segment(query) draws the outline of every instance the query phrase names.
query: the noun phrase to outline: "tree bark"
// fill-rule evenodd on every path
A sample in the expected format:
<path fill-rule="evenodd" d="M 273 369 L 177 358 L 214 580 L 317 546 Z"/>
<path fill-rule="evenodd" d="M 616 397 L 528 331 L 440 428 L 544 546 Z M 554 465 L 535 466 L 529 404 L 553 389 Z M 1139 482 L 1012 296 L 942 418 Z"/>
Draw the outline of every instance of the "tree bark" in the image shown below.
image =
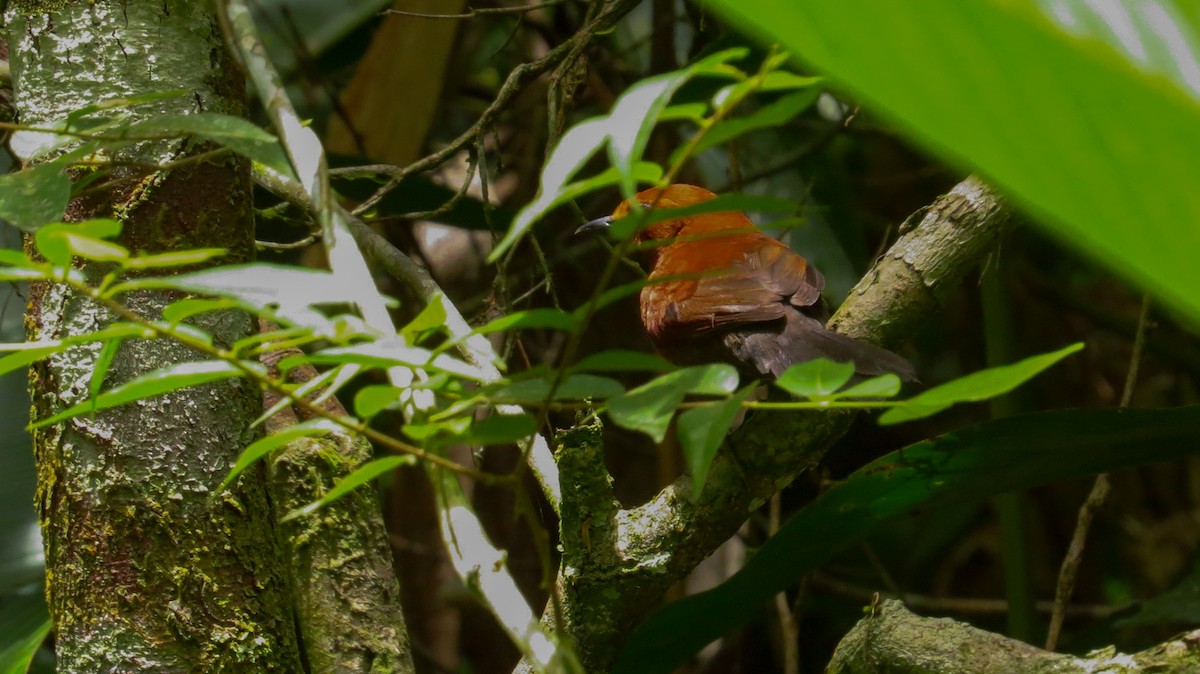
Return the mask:
<path fill-rule="evenodd" d="M 58 660 L 61 672 L 301 671 L 301 662 L 281 551 L 275 535 L 263 471 L 253 471 L 229 491 L 216 491 L 251 434 L 249 424 L 262 410 L 255 387 L 237 380 L 189 388 L 37 430 L 38 498 L 47 566 L 47 598 L 55 623 Z M 225 51 L 210 3 L 181 0 L 141 0 L 53 3 L 12 0 L 6 13 L 16 109 L 22 124 L 46 126 L 89 104 L 168 91 L 186 91 L 123 109 L 135 118 L 203 110 L 238 115 L 244 113 L 243 82 Z M 109 216 L 124 223 L 119 243 L 147 253 L 218 245 L 230 250 L 223 262 L 245 261 L 253 255 L 253 214 L 247 161 L 228 155 L 163 170 L 115 169 L 118 184 L 71 200 L 67 221 Z M 27 322 L 30 339 L 54 339 L 95 331 L 114 321 L 111 313 L 59 285 L 32 284 Z M 35 420 L 87 399 L 88 386 L 101 346 L 73 347 L 30 371 Z M 119 347 L 103 386 L 107 388 L 171 364 L 202 359 L 201 355 L 168 340 L 128 340 Z M 178 160 L 213 148 L 186 140 L 142 142 L 114 153 L 111 158 L 142 164 Z M 248 313 L 229 311 L 201 315 L 194 323 L 226 346 L 255 332 L 257 325 Z M 150 290 L 122 297 L 142 317 L 155 318 L 178 294 Z M 95 279 L 105 270 L 90 262 L 79 267 Z M 15 137 L 17 152 L 32 146 Z"/>
<path fill-rule="evenodd" d="M 377 491 L 366 485 L 329 504 L 312 516 L 294 519 L 281 525 L 294 591 L 297 621 L 310 671 L 346 673 L 359 672 L 409 674 L 415 671 L 392 558 Z M 338 482 L 373 457 L 372 445 L 363 437 L 337 431 L 326 435 L 303 437 L 292 441 L 275 451 L 269 469 L 271 497 L 278 518 L 321 498 Z M 275 434 L 310 418 L 302 408 L 286 406 L 265 421 L 267 434 Z M 277 362 L 302 351 L 292 348 L 267 352 L 260 359 L 273 376 L 278 376 Z M 288 371 L 289 382 L 299 385 L 315 379 L 319 373 L 309 364 Z M 323 408 L 340 416 L 348 414 L 336 397 L 330 396 L 320 403 Z M 281 401 L 277 393 L 264 394 L 264 406 L 272 410 Z M 264 319 L 259 323 L 264 333 L 278 328 Z"/>
<path fill-rule="evenodd" d="M 1012 672 L 1031 674 L 1083 674 L 1091 672 L 1154 672 L 1164 674 L 1200 671 L 1200 654 L 1195 647 L 1200 629 L 1135 654 L 1121 654 L 1110 648 L 1100 649 L 1081 657 L 1050 652 L 949 619 L 923 618 L 910 613 L 899 600 L 886 600 L 858 623 L 841 642 L 826 670 L 826 674 L 1004 674 Z"/>

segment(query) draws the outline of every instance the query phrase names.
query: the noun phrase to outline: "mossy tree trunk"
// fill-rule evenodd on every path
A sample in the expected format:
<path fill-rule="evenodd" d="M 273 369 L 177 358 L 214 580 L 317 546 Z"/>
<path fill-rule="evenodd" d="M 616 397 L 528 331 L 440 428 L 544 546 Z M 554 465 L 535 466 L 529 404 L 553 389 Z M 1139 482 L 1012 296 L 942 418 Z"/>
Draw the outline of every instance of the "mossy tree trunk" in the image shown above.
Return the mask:
<path fill-rule="evenodd" d="M 255 387 L 235 381 L 188 388 L 37 431 L 38 497 L 46 553 L 48 601 L 55 624 L 60 672 L 300 671 L 301 663 L 281 546 L 276 538 L 262 472 L 245 477 L 236 489 L 219 494 L 217 488 L 252 434 L 249 424 L 262 410 Z M 229 59 L 210 3 L 187 0 L 99 0 L 95 2 L 39 2 L 12 0 L 6 12 L 15 101 L 21 124 L 47 125 L 84 106 L 101 101 L 180 89 L 188 93 L 131 107 L 136 116 L 207 111 L 243 113 L 243 80 Z M 113 216 L 125 225 L 120 242 L 131 249 L 152 252 L 210 246 L 229 248 L 228 261 L 248 260 L 253 254 L 251 190 L 247 162 L 227 154 L 207 161 L 187 162 L 168 170 L 130 169 L 114 187 L 71 200 L 67 221 Z M 27 322 L 30 339 L 53 339 L 93 331 L 115 320 L 110 313 L 60 286 L 37 284 L 31 288 Z M 36 367 L 31 376 L 35 418 L 43 418 L 84 399 L 101 346 L 75 348 Z M 104 384 L 106 388 L 171 364 L 202 359 L 201 355 L 166 340 L 130 340 L 121 345 Z M 213 148 L 180 140 L 141 143 L 115 158 L 145 164 L 184 159 Z M 202 315 L 195 323 L 228 345 L 258 329 L 253 317 L 238 311 Z M 178 295 L 156 291 L 125 296 L 125 303 L 143 317 L 156 317 Z M 89 276 L 103 271 L 84 264 Z"/>

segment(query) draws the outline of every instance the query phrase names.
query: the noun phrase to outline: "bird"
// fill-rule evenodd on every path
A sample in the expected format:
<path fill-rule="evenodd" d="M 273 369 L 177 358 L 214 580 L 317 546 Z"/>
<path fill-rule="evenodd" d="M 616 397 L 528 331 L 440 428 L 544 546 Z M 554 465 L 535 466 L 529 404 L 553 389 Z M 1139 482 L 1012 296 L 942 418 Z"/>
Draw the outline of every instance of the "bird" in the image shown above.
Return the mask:
<path fill-rule="evenodd" d="M 682 366 L 721 362 L 733 364 L 742 376 L 773 381 L 792 365 L 819 358 L 855 364 L 855 381 L 890 373 L 905 381 L 917 381 L 914 368 L 907 360 L 883 348 L 829 330 L 825 324 L 830 311 L 822 293 L 826 281 L 811 263 L 780 241 L 764 233 L 741 211 L 728 211 L 684 216 L 652 222 L 635 233 L 633 244 L 649 277 L 640 294 L 640 318 L 656 350 L 670 361 Z M 646 189 L 619 204 L 611 215 L 593 220 L 578 228 L 576 233 L 597 231 L 628 215 L 634 207 L 661 209 L 685 207 L 714 199 L 718 196 L 704 187 L 686 184 Z"/>

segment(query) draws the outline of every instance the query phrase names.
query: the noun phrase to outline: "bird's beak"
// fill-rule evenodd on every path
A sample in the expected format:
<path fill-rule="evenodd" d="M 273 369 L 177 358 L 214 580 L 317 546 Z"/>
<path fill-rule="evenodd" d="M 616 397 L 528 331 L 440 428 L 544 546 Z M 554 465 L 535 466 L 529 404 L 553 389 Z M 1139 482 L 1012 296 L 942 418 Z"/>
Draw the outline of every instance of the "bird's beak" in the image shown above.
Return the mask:
<path fill-rule="evenodd" d="M 582 225 L 575 231 L 575 235 L 586 233 L 593 233 L 602 230 L 607 230 L 613 219 L 611 215 L 592 220 Z"/>

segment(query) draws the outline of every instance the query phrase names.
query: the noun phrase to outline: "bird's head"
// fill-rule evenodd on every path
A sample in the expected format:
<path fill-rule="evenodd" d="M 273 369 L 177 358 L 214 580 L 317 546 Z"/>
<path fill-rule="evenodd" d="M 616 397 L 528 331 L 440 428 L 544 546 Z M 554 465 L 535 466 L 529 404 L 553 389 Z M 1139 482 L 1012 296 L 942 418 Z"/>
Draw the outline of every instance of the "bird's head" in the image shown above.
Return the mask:
<path fill-rule="evenodd" d="M 580 227 L 575 233 L 596 231 L 607 228 L 613 221 L 626 217 L 636 208 L 670 209 L 690 206 L 717 198 L 716 194 L 704 188 L 687 184 L 673 184 L 663 188 L 650 188 L 640 192 L 632 199 L 622 201 L 611 215 L 593 220 Z M 653 222 L 639 231 L 634 240 L 635 245 L 650 242 L 665 242 L 688 236 L 703 236 L 707 233 L 718 230 L 736 230 L 753 229 L 753 224 L 740 213 L 708 213 L 699 215 L 667 219 Z"/>

